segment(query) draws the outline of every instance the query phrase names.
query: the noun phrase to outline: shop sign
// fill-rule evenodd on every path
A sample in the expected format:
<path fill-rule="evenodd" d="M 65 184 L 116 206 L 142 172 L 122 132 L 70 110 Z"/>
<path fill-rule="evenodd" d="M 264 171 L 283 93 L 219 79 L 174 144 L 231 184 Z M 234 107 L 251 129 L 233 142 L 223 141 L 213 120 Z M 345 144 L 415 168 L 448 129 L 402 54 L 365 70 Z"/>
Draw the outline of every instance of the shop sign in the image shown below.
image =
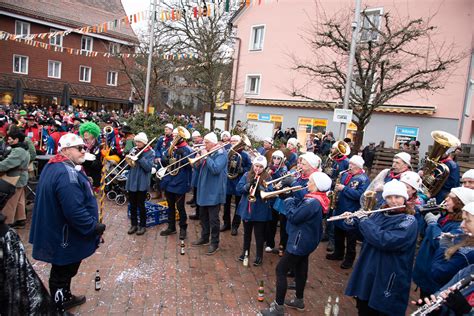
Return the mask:
<path fill-rule="evenodd" d="M 261 121 L 270 121 L 270 114 L 258 114 L 258 120 Z"/>
<path fill-rule="evenodd" d="M 298 124 L 301 125 L 312 125 L 312 118 L 310 118 L 300 117 L 298 121 Z"/>
<path fill-rule="evenodd" d="M 348 131 L 349 130 L 357 131 L 357 127 L 356 124 L 355 124 L 352 122 L 351 121 L 347 127 Z"/>
<path fill-rule="evenodd" d="M 258 120 L 258 114 L 256 113 L 247 113 L 247 119 L 250 120 Z"/>
<path fill-rule="evenodd" d="M 328 120 L 326 119 L 313 119 L 312 121 L 312 125 L 315 126 L 321 126 L 326 127 L 328 124 Z"/>
<path fill-rule="evenodd" d="M 415 127 L 397 126 L 396 125 L 396 129 L 395 134 L 401 136 L 415 137 L 416 138 L 418 137 L 419 129 L 420 128 Z"/>
<path fill-rule="evenodd" d="M 352 116 L 353 112 L 352 109 L 334 109 L 333 121 L 335 122 L 344 123 L 350 123 L 352 120 Z"/>
<path fill-rule="evenodd" d="M 282 122 L 283 120 L 283 116 L 281 115 L 271 115 L 270 118 L 271 121 L 276 122 Z"/>

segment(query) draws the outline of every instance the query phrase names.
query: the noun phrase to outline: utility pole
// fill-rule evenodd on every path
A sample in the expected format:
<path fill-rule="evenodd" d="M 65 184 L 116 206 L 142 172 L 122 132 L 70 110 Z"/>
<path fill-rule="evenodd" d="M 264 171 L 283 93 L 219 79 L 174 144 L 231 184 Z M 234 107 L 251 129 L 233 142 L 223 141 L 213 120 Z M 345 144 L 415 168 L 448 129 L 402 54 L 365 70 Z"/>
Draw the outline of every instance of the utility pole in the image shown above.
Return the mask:
<path fill-rule="evenodd" d="M 471 109 L 470 106 L 471 103 L 474 86 L 474 78 L 471 78 L 473 70 L 474 70 L 474 49 L 471 53 L 471 57 L 468 69 L 468 73 L 467 80 L 465 96 L 464 100 L 463 113 L 462 111 L 458 134 L 458 138 L 462 141 L 463 132 L 465 121 L 466 118 L 470 116 Z"/>
<path fill-rule="evenodd" d="M 345 92 L 343 103 L 343 109 L 348 109 L 349 105 L 350 94 L 352 82 L 353 71 L 353 67 L 357 42 L 358 37 L 360 32 L 360 26 L 361 4 L 361 0 L 356 0 L 355 15 L 355 19 L 352 23 L 352 36 L 350 50 L 347 73 L 346 77 Z M 340 139 L 344 138 L 346 134 L 346 123 L 340 123 L 340 127 L 338 137 Z"/>
<path fill-rule="evenodd" d="M 149 32 L 150 37 L 149 40 L 149 50 L 147 70 L 146 81 L 145 92 L 144 109 L 144 113 L 148 113 L 148 110 L 150 90 L 151 67 L 152 67 L 152 57 L 154 49 L 154 34 L 156 18 L 156 4 L 157 0 L 152 0 L 152 9 L 150 15 L 151 13 L 151 20 Z"/>

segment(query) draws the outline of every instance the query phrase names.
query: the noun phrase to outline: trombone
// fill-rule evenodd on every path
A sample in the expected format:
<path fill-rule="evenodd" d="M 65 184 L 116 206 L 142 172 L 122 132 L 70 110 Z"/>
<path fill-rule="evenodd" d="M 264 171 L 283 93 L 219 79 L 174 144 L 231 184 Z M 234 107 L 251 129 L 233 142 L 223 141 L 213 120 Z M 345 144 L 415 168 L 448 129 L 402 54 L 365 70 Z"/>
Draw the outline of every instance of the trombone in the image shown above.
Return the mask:
<path fill-rule="evenodd" d="M 256 183 L 250 188 L 248 197 L 248 201 L 253 203 L 254 202 L 256 201 L 256 196 L 255 196 L 257 188 L 258 188 L 259 183 L 260 179 L 260 175 L 256 177 Z"/>
<path fill-rule="evenodd" d="M 299 173 L 303 172 L 302 171 L 302 169 L 300 168 L 293 171 L 294 172 L 289 172 L 286 174 L 278 178 L 274 179 L 270 181 L 263 181 L 263 186 L 266 188 L 270 185 L 274 183 L 279 182 L 283 179 L 290 176 L 295 176 L 299 177 Z"/>
<path fill-rule="evenodd" d="M 109 185 L 118 177 L 125 171 L 129 163 L 129 161 L 135 161 L 131 159 L 132 156 L 135 157 L 139 157 L 142 152 L 153 143 L 156 139 L 156 137 L 149 141 L 136 155 L 126 155 L 130 157 L 126 157 L 118 164 L 106 175 L 106 179 L 113 175 L 115 170 L 119 170 L 112 179 L 107 182 L 106 181 L 106 185 Z M 127 162 L 127 165 L 122 166 L 123 162 Z M 118 168 L 120 167 L 121 169 Z"/>
<path fill-rule="evenodd" d="M 303 186 L 299 185 L 297 186 L 284 188 L 280 190 L 268 192 L 266 192 L 262 190 L 260 191 L 260 195 L 263 201 L 264 200 L 269 199 L 285 193 L 301 191 L 302 190 L 307 189 L 307 186 Z"/>

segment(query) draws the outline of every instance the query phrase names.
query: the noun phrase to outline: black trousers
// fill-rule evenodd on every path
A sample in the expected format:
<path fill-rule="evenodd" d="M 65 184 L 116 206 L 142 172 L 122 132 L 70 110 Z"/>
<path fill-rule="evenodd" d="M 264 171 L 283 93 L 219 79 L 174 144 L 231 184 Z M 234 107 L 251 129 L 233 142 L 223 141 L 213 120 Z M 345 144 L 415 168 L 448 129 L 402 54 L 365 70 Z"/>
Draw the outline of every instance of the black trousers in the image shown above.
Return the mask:
<path fill-rule="evenodd" d="M 211 236 L 210 241 L 212 245 L 218 246 L 219 242 L 220 224 L 219 214 L 220 208 L 220 204 L 216 205 L 210 206 L 199 206 L 200 218 L 201 228 L 202 226 L 201 238 L 207 242 Z"/>
<path fill-rule="evenodd" d="M 226 202 L 224 206 L 223 221 L 223 225 L 227 227 L 231 227 L 231 202 L 233 195 L 227 195 L 226 198 Z M 235 206 L 234 215 L 232 221 L 232 228 L 238 229 L 239 225 L 240 227 L 241 220 L 240 216 L 237 213 L 237 208 L 241 199 L 241 196 L 234 196 L 235 198 Z"/>
<path fill-rule="evenodd" d="M 139 223 L 140 227 L 146 227 L 146 212 L 145 203 L 146 195 L 147 191 L 141 191 L 133 192 L 129 191 L 130 210 L 131 216 L 131 222 L 132 226 L 138 226 L 137 216 L 137 212 L 139 209 L 139 217 L 140 221 Z"/>
<path fill-rule="evenodd" d="M 368 306 L 368 301 L 361 300 L 357 298 L 356 299 L 356 306 L 358 310 L 358 315 L 361 316 L 381 316 L 388 315 L 375 310 Z"/>
<path fill-rule="evenodd" d="M 286 230 L 286 226 L 287 220 L 286 216 L 282 214 L 279 214 L 280 226 L 280 246 L 283 246 L 284 249 L 286 249 L 286 247 L 288 239 L 288 235 Z"/>
<path fill-rule="evenodd" d="M 168 228 L 175 230 L 176 228 L 176 209 L 178 210 L 180 219 L 179 220 L 179 224 L 180 228 L 185 229 L 187 228 L 187 216 L 185 208 L 185 194 L 178 194 L 166 191 L 165 193 L 168 205 Z"/>
<path fill-rule="evenodd" d="M 347 231 L 340 228 L 334 225 L 335 249 L 335 254 L 342 256 L 344 256 L 345 254 L 344 261 L 349 262 L 354 262 L 356 255 L 356 246 L 357 236 L 355 231 Z"/>
<path fill-rule="evenodd" d="M 277 229 L 277 226 L 279 218 L 279 213 L 275 210 L 272 207 L 272 220 L 267 222 L 266 221 L 265 234 L 265 242 L 266 246 L 271 248 L 275 248 L 275 237 Z"/>
<path fill-rule="evenodd" d="M 264 258 L 263 257 L 264 238 L 266 222 L 247 221 L 243 221 L 243 225 L 244 229 L 243 254 L 247 250 L 250 254 L 250 249 L 252 237 L 252 232 L 253 230 L 256 242 L 256 257 Z"/>
<path fill-rule="evenodd" d="M 51 295 L 54 300 L 56 291 L 60 289 L 66 299 L 70 298 L 70 288 L 72 279 L 77 273 L 81 263 L 81 261 L 66 265 L 58 265 L 52 264 L 50 272 L 49 282 L 49 286 Z"/>
<path fill-rule="evenodd" d="M 280 260 L 276 268 L 276 274 L 277 278 L 276 283 L 276 300 L 277 304 L 283 305 L 286 294 L 287 288 L 287 273 L 291 270 L 295 272 L 296 297 L 301 300 L 304 296 L 304 289 L 306 284 L 309 265 L 308 261 L 309 255 L 303 256 L 299 256 L 291 254 L 286 251 Z"/>

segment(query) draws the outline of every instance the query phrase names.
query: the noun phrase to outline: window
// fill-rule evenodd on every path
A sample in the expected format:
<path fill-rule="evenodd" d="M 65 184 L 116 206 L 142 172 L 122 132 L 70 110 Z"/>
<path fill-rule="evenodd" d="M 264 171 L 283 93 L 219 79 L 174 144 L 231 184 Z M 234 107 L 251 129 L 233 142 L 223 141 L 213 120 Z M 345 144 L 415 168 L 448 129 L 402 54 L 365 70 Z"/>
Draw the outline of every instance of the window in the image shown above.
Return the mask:
<path fill-rule="evenodd" d="M 61 77 L 61 62 L 57 61 L 49 60 L 48 63 L 48 77 L 60 79 Z"/>
<path fill-rule="evenodd" d="M 26 56 L 16 55 L 14 55 L 13 60 L 13 72 L 15 73 L 24 74 L 28 74 L 28 59 L 30 59 Z"/>
<path fill-rule="evenodd" d="M 115 71 L 109 71 L 107 74 L 107 85 L 112 86 L 117 86 L 118 73 Z"/>
<path fill-rule="evenodd" d="M 92 51 L 93 47 L 93 39 L 91 37 L 83 36 L 81 42 L 81 50 L 84 51 Z"/>
<path fill-rule="evenodd" d="M 261 25 L 259 26 L 254 26 L 252 27 L 251 36 L 250 50 L 262 50 L 263 48 L 264 34 L 265 30 L 265 26 Z"/>
<path fill-rule="evenodd" d="M 109 46 L 109 53 L 114 54 L 119 54 L 120 50 L 120 45 L 116 43 L 110 43 Z"/>
<path fill-rule="evenodd" d="M 62 35 L 58 34 L 57 35 L 50 37 L 49 42 L 52 45 L 61 47 L 62 45 Z M 54 29 L 50 29 L 51 34 L 53 32 L 60 31 L 55 29 Z"/>
<path fill-rule="evenodd" d="M 30 24 L 26 22 L 20 21 L 15 21 L 15 35 L 29 35 L 30 33 Z"/>
<path fill-rule="evenodd" d="M 80 76 L 79 81 L 84 82 L 91 82 L 91 67 L 84 66 L 80 66 Z"/>
<path fill-rule="evenodd" d="M 380 8 L 376 9 L 371 9 L 365 10 L 362 17 L 361 36 L 361 41 L 365 42 L 370 41 L 377 41 L 379 33 L 381 22 L 381 17 L 383 13 L 383 9 Z"/>
<path fill-rule="evenodd" d="M 248 94 L 258 95 L 260 90 L 260 75 L 248 75 L 247 77 L 246 88 L 245 93 Z"/>

